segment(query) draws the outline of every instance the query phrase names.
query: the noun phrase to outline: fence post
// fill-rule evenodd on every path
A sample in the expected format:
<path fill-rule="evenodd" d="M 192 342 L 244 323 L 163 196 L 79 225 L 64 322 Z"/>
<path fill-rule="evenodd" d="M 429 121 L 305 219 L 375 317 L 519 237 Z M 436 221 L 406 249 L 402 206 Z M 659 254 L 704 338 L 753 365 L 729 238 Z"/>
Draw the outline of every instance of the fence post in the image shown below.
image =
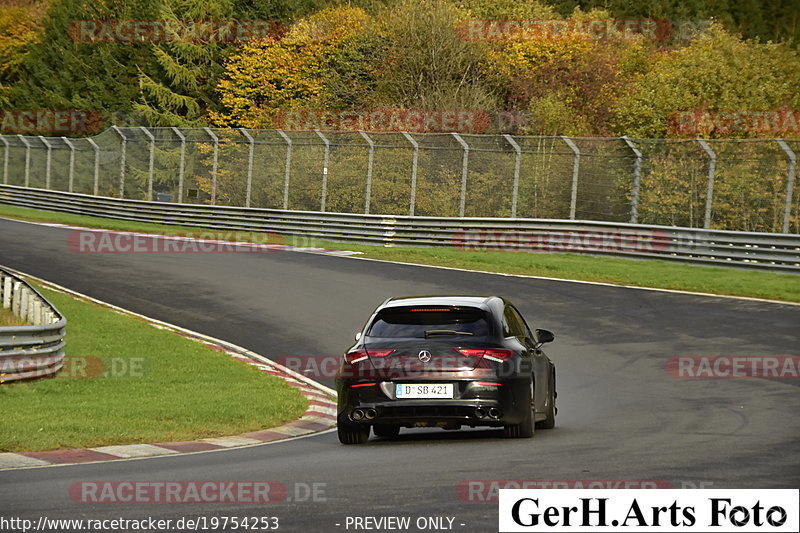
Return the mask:
<path fill-rule="evenodd" d="M 519 187 L 520 168 L 521 158 L 521 149 L 518 143 L 514 140 L 512 136 L 508 134 L 503 134 L 503 136 L 507 142 L 511 145 L 515 152 L 515 159 L 513 183 L 512 193 L 511 214 L 511 218 L 516 218 L 517 214 L 518 195 Z"/>
<path fill-rule="evenodd" d="M 93 192 L 94 196 L 99 196 L 99 147 L 92 138 L 88 137 L 87 136 L 86 140 L 90 143 L 93 148 L 94 152 L 94 171 Z"/>
<path fill-rule="evenodd" d="M 329 157 L 330 144 L 328 139 L 322 134 L 320 130 L 315 130 L 316 134 L 318 135 L 325 145 L 324 152 L 323 166 L 322 185 L 320 211 L 325 212 L 326 208 L 327 182 Z"/>
<path fill-rule="evenodd" d="M 68 192 L 73 192 L 74 173 L 75 153 L 75 148 L 73 143 L 66 137 L 62 137 L 62 140 L 70 149 L 69 167 L 68 174 Z"/>
<path fill-rule="evenodd" d="M 642 153 L 638 148 L 627 136 L 620 137 L 633 152 L 635 156 L 633 179 L 633 184 L 631 204 L 631 212 L 629 222 L 635 224 L 638 220 L 638 211 L 640 192 L 641 169 L 642 161 Z"/>
<path fill-rule="evenodd" d="M 459 216 L 463 218 L 465 215 L 465 207 L 467 184 L 469 157 L 469 146 L 458 133 L 454 132 L 450 132 L 461 145 L 463 149 L 462 162 L 461 188 L 460 195 Z"/>
<path fill-rule="evenodd" d="M 9 144 L 4 135 L 0 135 L 0 139 L 4 145 L 4 161 L 3 180 L 3 184 L 8 184 L 8 169 L 9 155 L 10 157 L 9 150 Z"/>
<path fill-rule="evenodd" d="M 784 140 L 780 139 L 774 139 L 784 151 L 789 159 L 789 165 L 787 178 L 786 195 L 782 231 L 784 233 L 789 233 L 790 217 L 792 205 L 794 181 L 795 181 L 796 161 L 796 155 Z"/>
<path fill-rule="evenodd" d="M 363 131 L 359 131 L 359 133 L 369 145 L 368 158 L 368 163 L 366 180 L 365 203 L 365 214 L 369 214 L 371 198 L 371 190 L 373 167 L 374 147 L 374 143 L 370 137 Z"/>
<path fill-rule="evenodd" d="M 213 158 L 212 175 L 212 184 L 211 201 L 211 205 L 215 205 L 216 203 L 217 180 L 218 160 L 218 153 L 219 141 L 218 137 L 214 134 L 210 128 L 206 127 L 205 126 L 204 130 L 209 136 L 213 140 L 214 146 Z"/>
<path fill-rule="evenodd" d="M 417 174 L 418 156 L 419 148 L 418 144 L 411 136 L 408 132 L 401 132 L 413 147 L 413 149 L 411 183 L 409 213 L 410 216 L 414 216 L 415 212 L 416 186 L 417 186 Z"/>
<path fill-rule="evenodd" d="M 580 159 L 581 155 L 579 149 L 571 139 L 565 136 L 560 136 L 574 153 L 573 170 L 571 194 L 570 207 L 570 214 L 569 218 L 573 221 L 576 217 L 577 194 Z"/>
<path fill-rule="evenodd" d="M 185 137 L 177 127 L 172 127 L 172 130 L 180 140 L 180 158 L 179 165 L 178 188 L 178 202 L 183 203 L 183 189 L 184 181 L 185 159 L 185 147 L 186 143 Z"/>
<path fill-rule="evenodd" d="M 45 188 L 50 191 L 51 187 L 51 169 L 52 147 L 45 137 L 40 135 L 38 137 L 43 144 L 46 148 L 45 179 Z"/>
<path fill-rule="evenodd" d="M 254 147 L 255 143 L 254 139 L 245 128 L 239 128 L 240 132 L 246 137 L 249 143 L 248 164 L 246 187 L 245 207 L 250 207 L 251 202 L 252 180 L 253 161 L 254 153 Z"/>
<path fill-rule="evenodd" d="M 120 198 L 124 198 L 125 178 L 126 151 L 127 147 L 127 139 L 120 129 L 116 125 L 112 126 L 112 130 L 116 132 L 121 138 L 120 167 L 120 171 L 119 190 Z"/>
<path fill-rule="evenodd" d="M 147 136 L 149 140 L 148 176 L 147 197 L 148 202 L 153 200 L 153 190 L 154 168 L 154 147 L 155 139 L 151 132 L 145 127 L 139 127 Z"/>
<path fill-rule="evenodd" d="M 709 229 L 711 224 L 712 207 L 713 203 L 714 183 L 716 160 L 717 156 L 705 140 L 700 139 L 696 139 L 697 141 L 709 157 L 709 166 L 708 173 L 707 194 L 704 221 L 704 229 Z"/>
<path fill-rule="evenodd" d="M 292 158 L 292 141 L 284 131 L 280 129 L 276 130 L 286 143 L 285 167 L 284 170 L 284 184 L 283 207 L 284 210 L 288 210 L 289 191 L 291 162 Z"/>
<path fill-rule="evenodd" d="M 30 184 L 30 151 L 31 147 L 29 143 L 25 137 L 19 134 L 16 136 L 19 138 L 26 148 L 25 160 L 24 175 L 24 186 L 29 188 Z"/>

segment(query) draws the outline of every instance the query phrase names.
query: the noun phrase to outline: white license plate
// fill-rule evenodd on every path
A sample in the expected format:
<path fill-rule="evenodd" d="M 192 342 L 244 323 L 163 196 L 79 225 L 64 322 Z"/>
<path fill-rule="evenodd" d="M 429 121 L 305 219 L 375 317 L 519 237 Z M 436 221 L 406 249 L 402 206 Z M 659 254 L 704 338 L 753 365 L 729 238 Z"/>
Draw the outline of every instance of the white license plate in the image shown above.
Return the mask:
<path fill-rule="evenodd" d="M 453 390 L 453 384 L 442 384 L 432 383 L 430 384 L 396 384 L 396 398 L 400 399 L 413 398 L 447 398 L 451 399 L 454 397 Z"/>

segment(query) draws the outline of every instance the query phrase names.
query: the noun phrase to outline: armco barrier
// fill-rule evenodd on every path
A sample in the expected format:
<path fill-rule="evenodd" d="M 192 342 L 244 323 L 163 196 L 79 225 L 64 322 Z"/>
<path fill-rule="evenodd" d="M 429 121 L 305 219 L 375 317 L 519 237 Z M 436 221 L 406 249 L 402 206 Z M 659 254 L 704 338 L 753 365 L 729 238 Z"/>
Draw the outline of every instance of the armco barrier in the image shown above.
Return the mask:
<path fill-rule="evenodd" d="M 394 246 L 448 246 L 465 250 L 494 249 L 531 252 L 567 252 L 731 266 L 800 273 L 800 235 L 701 229 L 619 223 L 541 219 L 467 218 L 352 214 L 153 202 L 102 197 L 5 185 L 0 185 L 0 203 L 78 214 L 175 225 L 234 230 L 269 231 L 290 235 Z"/>
<path fill-rule="evenodd" d="M 66 320 L 52 304 L 22 279 L 5 270 L 0 269 L 0 300 L 4 309 L 9 310 L 16 316 L 21 318 L 31 325 L 0 327 L 0 383 L 54 375 L 63 367 Z"/>

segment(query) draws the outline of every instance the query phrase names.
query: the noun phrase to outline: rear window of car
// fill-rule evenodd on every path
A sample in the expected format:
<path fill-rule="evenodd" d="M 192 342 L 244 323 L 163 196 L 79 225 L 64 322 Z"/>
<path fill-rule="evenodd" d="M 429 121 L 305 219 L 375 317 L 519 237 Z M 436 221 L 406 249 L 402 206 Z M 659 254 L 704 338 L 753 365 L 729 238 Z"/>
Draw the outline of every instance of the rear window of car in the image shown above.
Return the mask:
<path fill-rule="evenodd" d="M 444 307 L 412 307 L 390 308 L 381 310 L 371 325 L 367 333 L 369 337 L 396 338 L 428 338 L 436 336 L 451 337 L 463 336 L 472 338 L 489 336 L 490 326 L 485 312 L 478 308 L 464 307 Z"/>

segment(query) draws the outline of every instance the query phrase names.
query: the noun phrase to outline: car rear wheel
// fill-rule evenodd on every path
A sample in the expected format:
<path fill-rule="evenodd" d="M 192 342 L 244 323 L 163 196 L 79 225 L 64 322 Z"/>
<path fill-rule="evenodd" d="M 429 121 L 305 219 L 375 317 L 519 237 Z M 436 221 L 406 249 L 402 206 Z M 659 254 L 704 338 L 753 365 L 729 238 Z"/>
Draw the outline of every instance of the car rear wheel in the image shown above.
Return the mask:
<path fill-rule="evenodd" d="M 376 436 L 387 439 L 394 439 L 398 437 L 400 431 L 400 427 L 395 425 L 377 424 L 373 426 L 373 431 Z"/>
<path fill-rule="evenodd" d="M 548 396 L 546 412 L 546 419 L 536 423 L 536 428 L 547 429 L 553 429 L 555 425 L 556 408 L 555 405 L 555 378 L 554 371 L 551 372 L 548 388 Z"/>
<path fill-rule="evenodd" d="M 342 444 L 350 445 L 353 444 L 362 444 L 366 443 L 369 437 L 370 427 L 367 425 L 342 424 L 341 422 L 337 424 L 337 432 L 339 440 Z"/>
<path fill-rule="evenodd" d="M 507 438 L 531 438 L 534 434 L 534 405 L 533 400 L 534 396 L 533 391 L 533 382 L 531 379 L 530 385 L 526 390 L 523 401 L 525 405 L 529 406 L 522 421 L 518 424 L 504 425 L 504 436 Z"/>

